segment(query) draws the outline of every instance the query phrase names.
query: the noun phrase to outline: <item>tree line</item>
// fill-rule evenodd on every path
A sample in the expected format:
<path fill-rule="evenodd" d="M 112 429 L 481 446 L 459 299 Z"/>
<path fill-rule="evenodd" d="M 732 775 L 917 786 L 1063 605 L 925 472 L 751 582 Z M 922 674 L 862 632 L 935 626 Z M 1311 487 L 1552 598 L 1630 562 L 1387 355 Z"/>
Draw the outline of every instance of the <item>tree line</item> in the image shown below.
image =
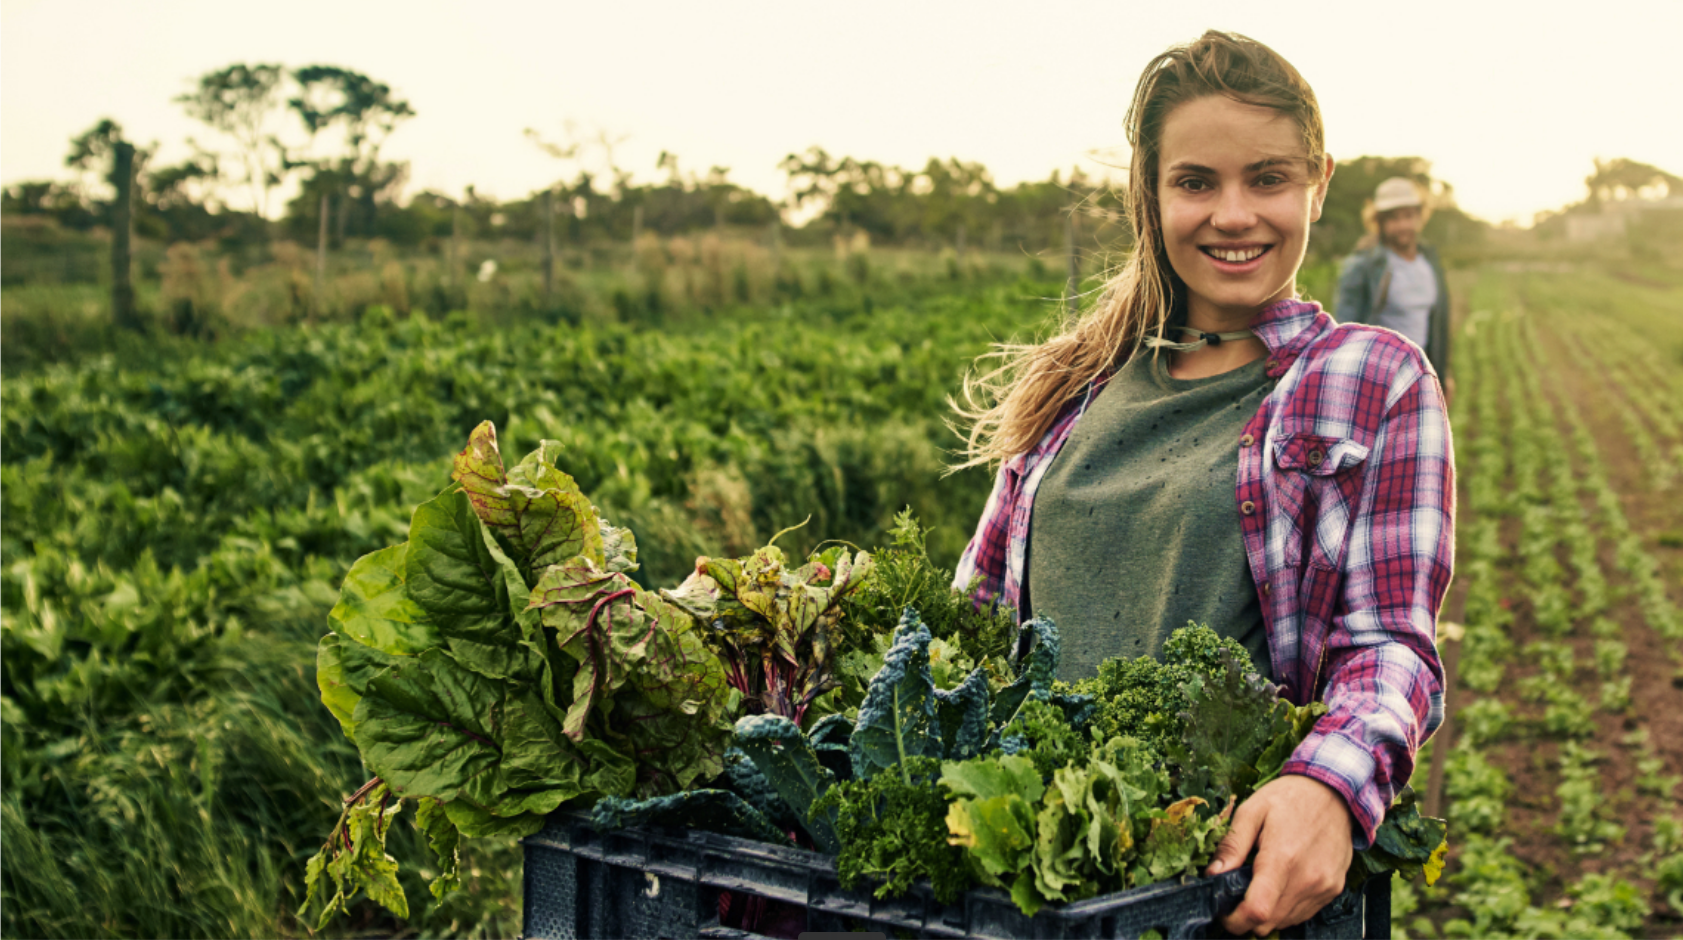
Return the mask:
<path fill-rule="evenodd" d="M 433 249 L 450 236 L 527 240 L 543 238 L 550 205 L 559 208 L 559 236 L 576 244 L 632 240 L 642 231 L 668 236 L 714 228 L 763 229 L 803 216 L 806 224 L 779 234 L 800 241 L 863 233 L 874 244 L 1036 251 L 1060 245 L 1072 235 L 1067 216 L 1076 213 L 1075 237 L 1090 249 L 1127 244 L 1120 197 L 1107 182 L 1076 170 L 1002 188 L 981 162 L 931 158 L 920 169 L 832 154 L 817 146 L 780 161 L 790 195 L 779 201 L 730 181 L 728 167 L 687 170 L 675 154 L 662 152 L 656 168 L 665 178 L 640 182 L 617 158 L 618 140 L 605 133 L 582 134 L 569 125 L 560 141 L 526 130 L 529 143 L 558 160 L 554 183 L 518 199 L 496 200 L 468 188 L 459 195 L 426 190 L 403 198 L 410 167 L 381 154 L 389 138 L 418 111 L 386 83 L 340 65 L 234 64 L 199 76 L 175 102 L 211 133 L 205 140 L 189 138 L 190 155 L 176 164 L 158 163 L 156 144 L 136 147 L 132 224 L 138 237 L 162 243 L 211 241 L 228 250 L 283 239 L 311 243 L 324 228 L 332 244 L 375 237 L 401 247 Z M 85 231 L 110 224 L 112 190 L 106 175 L 117 146 L 129 142 L 121 124 L 105 118 L 72 140 L 66 160 L 72 179 L 18 182 L 0 193 L 0 211 L 9 216 L 45 216 L 67 229 Z M 1344 253 L 1361 237 L 1361 206 L 1379 180 L 1391 175 L 1410 175 L 1443 197 L 1431 234 L 1455 240 L 1480 235 L 1483 225 L 1454 209 L 1449 185 L 1431 178 L 1430 164 L 1419 158 L 1365 157 L 1340 164 L 1312 249 L 1323 257 Z M 273 205 L 277 190 L 295 194 L 282 207 Z"/>

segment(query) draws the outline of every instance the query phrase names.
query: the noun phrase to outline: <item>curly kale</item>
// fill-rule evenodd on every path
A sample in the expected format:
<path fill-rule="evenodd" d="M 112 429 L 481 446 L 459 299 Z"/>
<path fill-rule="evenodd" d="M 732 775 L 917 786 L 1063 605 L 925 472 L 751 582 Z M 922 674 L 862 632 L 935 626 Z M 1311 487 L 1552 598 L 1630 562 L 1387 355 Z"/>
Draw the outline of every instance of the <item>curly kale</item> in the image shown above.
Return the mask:
<path fill-rule="evenodd" d="M 1135 659 L 1112 658 L 1101 663 L 1097 677 L 1074 682 L 1068 691 L 1092 696 L 1099 704 L 1090 726 L 1100 741 L 1119 736 L 1135 736 L 1160 751 L 1181 737 L 1181 715 L 1189 705 L 1183 686 L 1196 676 L 1212 677 L 1224 672 L 1223 656 L 1236 656 L 1248 671 L 1255 671 L 1247 650 L 1238 640 L 1220 636 L 1208 627 L 1193 625 L 1174 631 L 1165 644 L 1162 661 L 1146 655 Z"/>
<path fill-rule="evenodd" d="M 812 814 L 833 813 L 842 848 L 836 863 L 842 884 L 850 888 L 862 877 L 882 879 L 874 892 L 878 898 L 903 894 L 920 878 L 928 878 L 938 901 L 949 904 L 971 885 L 963 847 L 948 845 L 948 795 L 935 783 L 941 772 L 940 760 L 914 756 L 906 761 L 904 775 L 897 764 L 867 780 L 845 781 L 831 786 L 812 806 Z"/>
<path fill-rule="evenodd" d="M 1023 755 L 1029 758 L 1043 779 L 1049 778 L 1058 770 L 1073 762 L 1078 766 L 1085 764 L 1090 754 L 1090 743 L 1082 734 L 1070 726 L 1062 709 L 1050 702 L 1031 700 L 1024 703 L 1012 721 L 1000 733 L 1000 749 L 1002 753 Z"/>

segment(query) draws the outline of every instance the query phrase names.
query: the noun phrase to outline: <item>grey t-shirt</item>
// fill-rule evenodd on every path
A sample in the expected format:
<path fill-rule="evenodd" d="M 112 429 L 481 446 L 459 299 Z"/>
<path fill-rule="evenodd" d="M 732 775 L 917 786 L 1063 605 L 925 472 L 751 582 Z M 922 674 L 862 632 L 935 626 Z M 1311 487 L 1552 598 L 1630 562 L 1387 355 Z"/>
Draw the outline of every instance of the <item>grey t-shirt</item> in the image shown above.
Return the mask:
<path fill-rule="evenodd" d="M 1424 349 L 1430 337 L 1430 312 L 1438 297 L 1437 285 L 1431 264 L 1423 252 L 1417 252 L 1412 262 L 1386 247 L 1385 252 L 1390 278 L 1383 307 L 1378 314 L 1376 325 L 1394 330 Z"/>
<path fill-rule="evenodd" d="M 1059 625 L 1062 644 L 1060 679 L 1073 680 L 1095 675 L 1098 663 L 1112 656 L 1160 655 L 1170 633 L 1195 621 L 1244 643 L 1264 678 L 1272 674 L 1259 598 L 1244 549 L 1235 495 L 1241 434 L 1272 387 L 1263 359 L 1214 377 L 1179 381 L 1167 375 L 1168 356 L 1141 352 L 1124 364 L 1077 423 L 1035 493 L 1031 523 L 1024 595 L 1035 616 L 1049 616 Z"/>

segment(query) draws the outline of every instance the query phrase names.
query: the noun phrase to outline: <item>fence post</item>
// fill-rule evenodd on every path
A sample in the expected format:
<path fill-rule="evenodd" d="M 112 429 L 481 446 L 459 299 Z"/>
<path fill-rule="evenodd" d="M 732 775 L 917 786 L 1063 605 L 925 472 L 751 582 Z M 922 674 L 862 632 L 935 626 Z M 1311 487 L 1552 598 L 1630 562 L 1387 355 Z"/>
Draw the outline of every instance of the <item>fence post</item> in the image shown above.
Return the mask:
<path fill-rule="evenodd" d="M 447 252 L 444 280 L 447 287 L 454 287 L 456 283 L 456 274 L 461 215 L 461 203 L 453 201 L 451 232 Z"/>
<path fill-rule="evenodd" d="M 543 291 L 545 309 L 549 309 L 553 303 L 555 256 L 554 220 L 555 215 L 553 190 L 546 189 L 543 196 L 544 230 Z"/>
<path fill-rule="evenodd" d="M 328 222 L 329 196 L 324 192 L 319 198 L 319 213 L 318 242 L 315 287 L 315 312 L 319 316 L 324 312 L 325 304 L 326 263 L 328 239 Z"/>
<path fill-rule="evenodd" d="M 1080 255 L 1077 243 L 1077 226 L 1074 208 L 1066 213 L 1065 228 L 1065 237 L 1068 256 L 1068 270 L 1065 297 L 1067 308 L 1072 311 L 1078 308 L 1078 297 L 1081 278 Z"/>
<path fill-rule="evenodd" d="M 111 180 L 117 190 L 111 216 L 112 236 L 112 306 L 113 322 L 120 328 L 139 330 L 140 326 L 134 307 L 134 294 L 131 275 L 132 211 L 132 187 L 134 176 L 134 146 L 128 142 L 118 141 L 114 148 Z"/>

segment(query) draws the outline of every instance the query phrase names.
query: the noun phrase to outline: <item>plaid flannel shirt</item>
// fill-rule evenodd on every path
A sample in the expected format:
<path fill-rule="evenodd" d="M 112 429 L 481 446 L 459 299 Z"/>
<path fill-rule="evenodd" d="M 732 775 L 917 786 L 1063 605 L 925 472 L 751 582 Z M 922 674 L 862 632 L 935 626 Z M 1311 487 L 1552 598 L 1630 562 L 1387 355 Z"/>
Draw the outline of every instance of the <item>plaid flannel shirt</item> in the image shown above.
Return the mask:
<path fill-rule="evenodd" d="M 1284 697 L 1298 704 L 1321 697 L 1329 710 L 1283 768 L 1328 784 L 1343 796 L 1360 828 L 1359 846 L 1370 842 L 1390 803 L 1412 774 L 1415 752 L 1442 722 L 1442 668 L 1435 644 L 1436 618 L 1452 575 L 1454 486 L 1451 434 L 1439 383 L 1420 350 L 1391 330 L 1336 322 L 1315 303 L 1284 299 L 1265 308 L 1251 325 L 1268 350 L 1267 375 L 1277 382 L 1241 435 L 1235 497 L 1249 564 L 1259 593 L 1275 678 Z M 1074 425 L 1104 385 L 1105 375 L 1068 407 L 1034 449 L 1006 461 L 955 576 L 959 590 L 980 576 L 975 601 L 1018 606 L 1035 492 Z"/>

